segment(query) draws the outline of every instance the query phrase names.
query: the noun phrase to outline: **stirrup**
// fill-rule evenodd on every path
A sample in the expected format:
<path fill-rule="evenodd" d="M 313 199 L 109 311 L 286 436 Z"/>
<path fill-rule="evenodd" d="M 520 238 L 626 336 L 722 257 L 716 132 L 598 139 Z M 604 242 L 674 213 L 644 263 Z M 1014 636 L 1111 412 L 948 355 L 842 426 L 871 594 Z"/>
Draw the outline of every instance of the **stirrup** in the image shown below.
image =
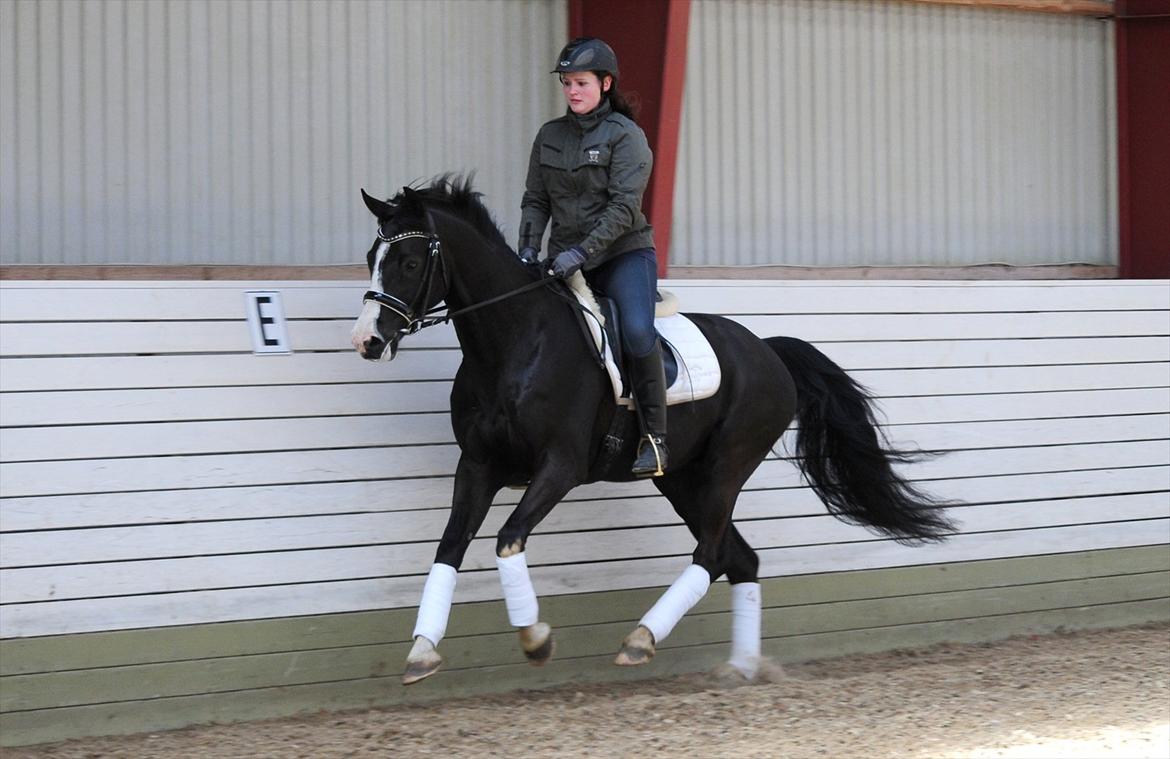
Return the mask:
<path fill-rule="evenodd" d="M 667 452 L 663 436 L 648 435 L 642 437 L 639 443 L 638 451 L 634 465 L 631 470 L 635 477 L 656 477 L 663 476 L 667 457 Z M 649 443 L 654 455 L 653 470 L 647 466 L 639 466 L 639 461 L 642 457 L 644 446 Z"/>

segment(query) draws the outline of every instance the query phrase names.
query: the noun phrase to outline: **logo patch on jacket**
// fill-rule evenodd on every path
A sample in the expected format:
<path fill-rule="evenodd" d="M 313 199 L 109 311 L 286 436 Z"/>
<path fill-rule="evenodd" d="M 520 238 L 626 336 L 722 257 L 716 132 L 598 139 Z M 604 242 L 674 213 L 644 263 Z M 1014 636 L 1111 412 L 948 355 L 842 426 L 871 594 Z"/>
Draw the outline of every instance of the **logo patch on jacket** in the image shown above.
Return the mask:
<path fill-rule="evenodd" d="M 587 159 L 589 163 L 599 163 L 600 155 L 600 150 L 590 149 L 592 150 L 587 150 Z"/>

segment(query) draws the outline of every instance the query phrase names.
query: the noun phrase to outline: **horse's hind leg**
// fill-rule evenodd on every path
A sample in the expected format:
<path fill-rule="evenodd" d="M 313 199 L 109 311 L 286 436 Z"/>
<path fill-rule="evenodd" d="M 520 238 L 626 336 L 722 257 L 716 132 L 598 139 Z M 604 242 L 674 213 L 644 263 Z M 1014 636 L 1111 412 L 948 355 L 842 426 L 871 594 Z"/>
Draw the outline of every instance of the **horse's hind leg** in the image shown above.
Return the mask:
<path fill-rule="evenodd" d="M 761 654 L 761 634 L 762 604 L 761 587 L 758 581 L 758 556 L 738 531 L 733 524 L 728 527 L 725 540 L 724 563 L 732 595 L 732 629 L 731 652 L 728 663 L 747 679 L 752 680 L 758 672 Z"/>

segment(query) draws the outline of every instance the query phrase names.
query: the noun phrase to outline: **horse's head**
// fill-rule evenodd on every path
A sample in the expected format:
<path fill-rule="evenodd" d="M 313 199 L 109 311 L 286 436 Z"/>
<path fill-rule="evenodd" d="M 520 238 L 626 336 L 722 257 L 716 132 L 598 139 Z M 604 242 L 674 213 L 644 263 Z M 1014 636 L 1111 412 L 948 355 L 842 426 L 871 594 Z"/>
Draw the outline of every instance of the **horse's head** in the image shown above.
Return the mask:
<path fill-rule="evenodd" d="M 367 254 L 367 263 L 371 274 L 370 288 L 365 294 L 363 308 L 351 332 L 351 342 L 360 355 L 365 359 L 388 361 L 395 357 L 400 339 L 418 329 L 427 311 L 444 297 L 446 289 L 444 264 L 439 243 L 430 215 L 416 192 L 405 187 L 400 195 L 388 202 L 380 201 L 361 191 L 364 202 L 378 220 L 377 236 Z"/>

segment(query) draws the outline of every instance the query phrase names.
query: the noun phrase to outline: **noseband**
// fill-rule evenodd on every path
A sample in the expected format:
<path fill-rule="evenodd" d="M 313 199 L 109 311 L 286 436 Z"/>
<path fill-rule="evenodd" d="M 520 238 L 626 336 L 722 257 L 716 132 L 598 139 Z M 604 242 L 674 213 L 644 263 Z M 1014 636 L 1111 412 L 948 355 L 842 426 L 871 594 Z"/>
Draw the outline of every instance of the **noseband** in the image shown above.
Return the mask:
<path fill-rule="evenodd" d="M 411 305 L 391 294 L 372 290 L 367 290 L 363 297 L 363 303 L 371 301 L 399 316 L 405 321 L 406 325 L 397 331 L 402 336 L 415 333 L 443 319 L 427 319 L 426 317 L 444 307 L 437 306 L 425 311 L 433 289 L 435 272 L 442 268 L 444 285 L 449 287 L 449 279 L 440 241 L 436 234 L 417 231 L 404 232 L 392 237 L 386 237 L 379 228 L 377 234 L 378 239 L 389 244 L 387 250 L 395 244 L 404 240 L 418 238 L 428 240 L 428 251 L 422 281 Z"/>

